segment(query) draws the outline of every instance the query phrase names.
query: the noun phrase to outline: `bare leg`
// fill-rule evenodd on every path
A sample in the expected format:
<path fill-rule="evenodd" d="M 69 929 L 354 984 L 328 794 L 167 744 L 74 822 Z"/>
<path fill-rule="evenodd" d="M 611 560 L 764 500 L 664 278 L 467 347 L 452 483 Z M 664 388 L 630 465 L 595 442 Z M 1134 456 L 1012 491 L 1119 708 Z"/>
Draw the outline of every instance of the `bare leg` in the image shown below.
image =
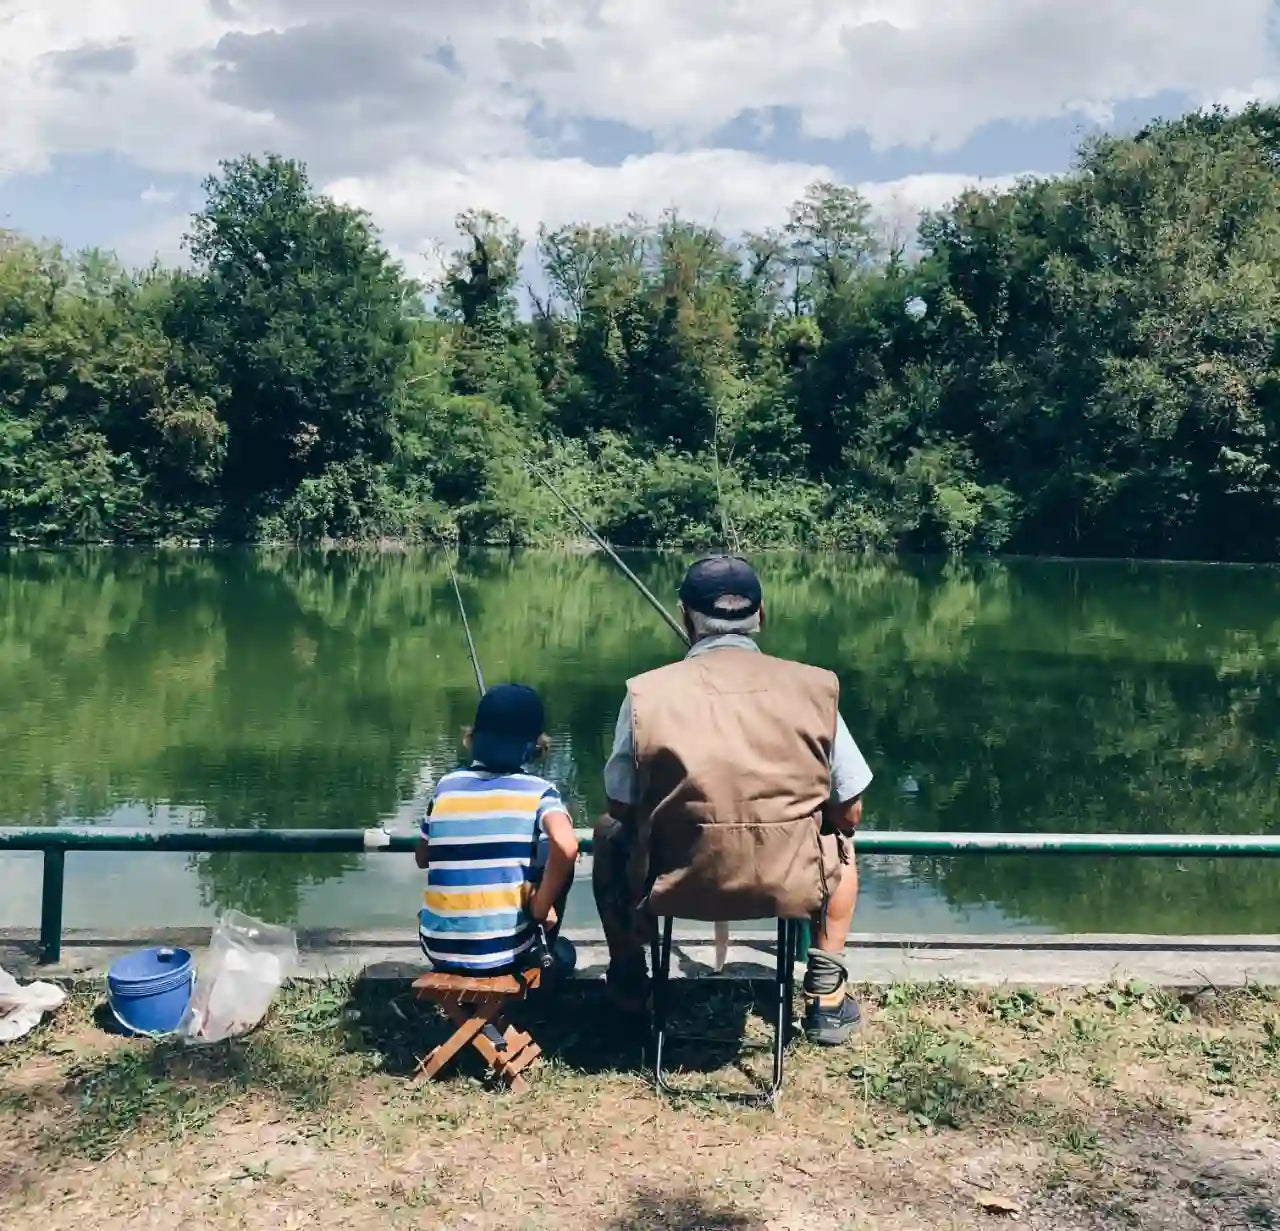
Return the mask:
<path fill-rule="evenodd" d="M 842 847 L 839 882 L 828 898 L 825 910 L 816 913 L 812 920 L 813 934 L 804 984 L 806 1004 L 805 1032 L 810 1041 L 826 1047 L 844 1043 L 861 1022 L 860 1008 L 847 991 L 848 979 L 843 959 L 843 951 L 851 925 L 857 898 L 858 880 L 852 849 Z"/>
<path fill-rule="evenodd" d="M 593 889 L 610 956 L 608 979 L 610 990 L 618 1007 L 628 1012 L 636 1012 L 643 1008 L 647 992 L 646 939 L 640 927 L 632 901 L 629 875 L 630 833 L 622 823 L 610 817 L 604 817 L 595 825 L 593 848 Z"/>
<path fill-rule="evenodd" d="M 836 889 L 829 897 L 825 912 L 816 912 L 812 920 L 813 946 L 821 951 L 838 955 L 843 952 L 852 924 L 858 893 L 858 875 L 856 865 L 851 854 L 848 863 L 841 863 L 841 877 Z"/>

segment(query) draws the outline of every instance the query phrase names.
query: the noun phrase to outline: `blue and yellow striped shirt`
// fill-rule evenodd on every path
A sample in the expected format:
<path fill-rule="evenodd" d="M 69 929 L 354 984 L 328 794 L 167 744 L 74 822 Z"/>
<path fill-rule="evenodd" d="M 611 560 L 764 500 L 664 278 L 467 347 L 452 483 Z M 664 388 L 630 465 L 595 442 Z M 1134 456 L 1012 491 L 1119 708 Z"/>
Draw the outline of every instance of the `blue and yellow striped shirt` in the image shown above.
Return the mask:
<path fill-rule="evenodd" d="M 419 917 L 421 945 L 433 965 L 463 971 L 491 971 L 512 965 L 534 942 L 535 926 L 527 904 L 545 861 L 546 841 L 544 818 L 553 813 L 567 813 L 556 787 L 538 776 L 522 773 L 494 774 L 478 766 L 449 773 L 438 782 L 420 831 L 428 847 L 427 887 Z"/>

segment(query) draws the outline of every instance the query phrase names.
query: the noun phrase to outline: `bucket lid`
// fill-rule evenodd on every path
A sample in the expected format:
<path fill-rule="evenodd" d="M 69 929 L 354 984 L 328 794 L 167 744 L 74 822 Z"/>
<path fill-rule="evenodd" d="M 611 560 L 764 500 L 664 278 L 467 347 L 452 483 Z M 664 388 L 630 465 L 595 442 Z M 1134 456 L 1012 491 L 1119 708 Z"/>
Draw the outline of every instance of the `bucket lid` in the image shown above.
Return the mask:
<path fill-rule="evenodd" d="M 140 990 L 158 990 L 157 985 L 177 984 L 191 967 L 193 957 L 186 949 L 171 947 L 154 947 L 133 952 L 122 956 L 112 963 L 107 972 L 108 985 L 114 990 L 125 992 Z"/>

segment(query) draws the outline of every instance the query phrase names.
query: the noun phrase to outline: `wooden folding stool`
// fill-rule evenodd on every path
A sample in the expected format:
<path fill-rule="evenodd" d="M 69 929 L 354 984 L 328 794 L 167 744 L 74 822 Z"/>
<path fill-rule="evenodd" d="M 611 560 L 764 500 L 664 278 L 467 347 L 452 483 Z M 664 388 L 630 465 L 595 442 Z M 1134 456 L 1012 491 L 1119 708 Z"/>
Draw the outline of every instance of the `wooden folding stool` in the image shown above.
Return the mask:
<path fill-rule="evenodd" d="M 541 1055 L 541 1049 L 528 1033 L 516 1029 L 506 1021 L 506 1012 L 511 1003 L 520 1001 L 540 983 L 541 969 L 536 966 L 521 973 L 476 977 L 437 972 L 426 973 L 413 982 L 413 991 L 418 999 L 434 1003 L 457 1027 L 454 1033 L 420 1060 L 414 1078 L 414 1082 L 438 1077 L 447 1065 L 469 1044 L 479 1052 L 495 1075 L 501 1078 L 514 1094 L 523 1094 L 529 1086 L 522 1075 Z M 485 1027 L 492 1027 L 503 1039 L 502 1047 L 486 1034 Z"/>

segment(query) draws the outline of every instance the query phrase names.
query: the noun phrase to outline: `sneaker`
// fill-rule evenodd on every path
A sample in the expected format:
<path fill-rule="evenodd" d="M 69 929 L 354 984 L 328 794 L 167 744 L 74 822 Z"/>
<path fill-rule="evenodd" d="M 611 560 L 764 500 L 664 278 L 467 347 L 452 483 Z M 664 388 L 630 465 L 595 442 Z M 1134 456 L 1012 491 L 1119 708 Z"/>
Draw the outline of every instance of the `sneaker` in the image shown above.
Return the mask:
<path fill-rule="evenodd" d="M 567 981 L 571 980 L 577 965 L 577 954 L 574 945 L 567 938 L 557 937 L 550 946 L 551 965 L 543 969 L 539 987 L 544 992 L 554 996 L 560 992 Z"/>
<path fill-rule="evenodd" d="M 825 996 L 806 996 L 803 1029 L 808 1042 L 821 1046 L 833 1047 L 844 1044 L 861 1024 L 860 1004 L 848 993 L 846 985 L 842 985 L 836 992 Z"/>
<path fill-rule="evenodd" d="M 564 978 L 571 977 L 576 970 L 577 960 L 576 948 L 570 940 L 562 936 L 557 936 L 551 947 L 557 977 Z"/>

